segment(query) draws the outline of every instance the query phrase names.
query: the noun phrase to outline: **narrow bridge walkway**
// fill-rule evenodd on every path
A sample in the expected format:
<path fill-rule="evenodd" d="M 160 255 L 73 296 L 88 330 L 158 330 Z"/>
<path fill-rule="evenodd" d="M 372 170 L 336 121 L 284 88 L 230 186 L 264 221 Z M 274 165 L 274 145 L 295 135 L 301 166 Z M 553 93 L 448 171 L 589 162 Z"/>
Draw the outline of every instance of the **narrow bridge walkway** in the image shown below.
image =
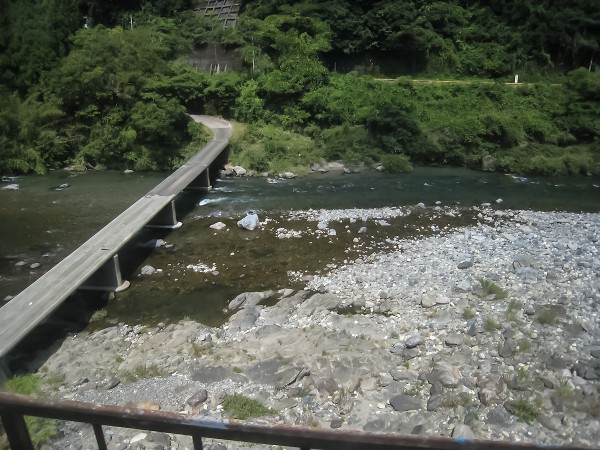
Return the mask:
<path fill-rule="evenodd" d="M 53 311 L 69 296 L 79 288 L 113 291 L 125 290 L 130 284 L 121 279 L 117 252 L 144 226 L 153 226 L 165 228 L 176 228 L 182 225 L 176 218 L 174 200 L 177 194 L 187 187 L 210 188 L 209 166 L 227 146 L 231 133 L 231 125 L 226 121 L 206 116 L 191 116 L 197 121 L 212 129 L 214 138 L 185 164 L 116 218 L 49 271 L 0 309 L 0 361 L 20 340 Z"/>

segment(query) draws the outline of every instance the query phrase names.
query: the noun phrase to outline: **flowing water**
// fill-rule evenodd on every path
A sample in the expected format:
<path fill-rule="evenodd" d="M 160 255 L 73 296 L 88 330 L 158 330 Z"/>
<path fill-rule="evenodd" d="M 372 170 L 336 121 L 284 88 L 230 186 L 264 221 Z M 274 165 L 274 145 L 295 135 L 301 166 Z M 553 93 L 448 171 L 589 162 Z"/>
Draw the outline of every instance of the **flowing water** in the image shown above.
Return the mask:
<path fill-rule="evenodd" d="M 121 255 L 126 274 L 133 284 L 130 289 L 101 304 L 105 313 L 97 326 L 124 321 L 131 324 L 177 321 L 186 316 L 213 326 L 227 318 L 226 305 L 237 294 L 246 291 L 294 287 L 297 280 L 289 274 L 318 273 L 349 259 L 387 248 L 386 238 L 389 233 L 406 236 L 430 232 L 432 219 L 425 214 L 411 216 L 410 220 L 391 221 L 393 226 L 386 232 L 369 233 L 362 237 L 364 245 L 353 250 L 354 233 L 347 233 L 348 224 L 336 224 L 337 238 L 319 240 L 309 236 L 296 239 L 278 239 L 272 231 L 278 228 L 303 229 L 317 226 L 301 220 L 287 220 L 281 213 L 290 210 L 364 208 L 410 205 L 418 203 L 471 206 L 502 199 L 501 208 L 547 210 L 600 211 L 600 180 L 591 178 L 561 179 L 516 177 L 508 175 L 447 168 L 418 168 L 409 175 L 380 174 L 373 171 L 358 174 L 316 174 L 302 179 L 267 181 L 263 178 L 237 178 L 218 181 L 214 190 L 207 194 L 183 192 L 177 202 L 189 212 L 182 218 L 183 228 L 170 232 L 145 231 Z M 15 295 L 163 179 L 165 174 L 84 173 L 71 178 L 68 173 L 56 171 L 45 177 L 25 176 L 13 181 L 21 185 L 18 191 L 0 190 L 0 301 L 7 296 Z M 270 218 L 266 229 L 249 232 L 237 228 L 236 223 L 248 209 L 257 211 L 261 219 Z M 137 244 L 153 238 L 162 238 L 169 244 L 153 251 L 141 250 Z M 465 216 L 446 223 L 436 219 L 435 227 L 458 226 L 472 222 Z M 141 266 L 147 264 L 161 270 L 158 274 L 146 277 L 139 276 Z M 216 232 L 208 227 L 219 220 L 227 225 L 227 230 Z M 71 186 L 61 190 L 51 189 L 67 182 Z"/>

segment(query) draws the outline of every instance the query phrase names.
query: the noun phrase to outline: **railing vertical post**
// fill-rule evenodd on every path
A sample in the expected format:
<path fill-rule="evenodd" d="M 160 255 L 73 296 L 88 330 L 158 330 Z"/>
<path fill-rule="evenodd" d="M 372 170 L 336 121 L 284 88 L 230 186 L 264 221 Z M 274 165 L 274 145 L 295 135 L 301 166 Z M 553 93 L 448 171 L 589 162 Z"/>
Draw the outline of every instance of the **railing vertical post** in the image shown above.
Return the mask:
<path fill-rule="evenodd" d="M 23 416 L 3 411 L 0 417 L 5 429 L 11 448 L 15 450 L 35 450 L 26 424 Z"/>
<path fill-rule="evenodd" d="M 104 435 L 103 429 L 101 424 L 93 424 L 93 427 L 95 435 L 99 450 L 107 450 L 107 447 Z"/>
<path fill-rule="evenodd" d="M 202 450 L 203 448 L 203 444 L 201 436 L 194 434 L 192 437 L 194 450 Z"/>

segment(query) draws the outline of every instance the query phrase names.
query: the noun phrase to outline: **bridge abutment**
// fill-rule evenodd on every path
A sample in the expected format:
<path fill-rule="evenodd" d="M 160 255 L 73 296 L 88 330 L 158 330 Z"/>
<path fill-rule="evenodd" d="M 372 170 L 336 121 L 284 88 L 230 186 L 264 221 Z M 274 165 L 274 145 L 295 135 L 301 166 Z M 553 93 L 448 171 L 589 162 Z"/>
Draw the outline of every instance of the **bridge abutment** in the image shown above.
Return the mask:
<path fill-rule="evenodd" d="M 148 227 L 155 228 L 172 229 L 176 229 L 182 227 L 182 223 L 177 220 L 175 204 L 176 202 L 172 201 L 156 214 L 146 225 Z"/>
<path fill-rule="evenodd" d="M 130 282 L 122 279 L 119 261 L 118 254 L 115 254 L 90 277 L 78 288 L 82 290 L 90 290 L 114 292 L 120 292 L 125 290 L 130 286 Z"/>

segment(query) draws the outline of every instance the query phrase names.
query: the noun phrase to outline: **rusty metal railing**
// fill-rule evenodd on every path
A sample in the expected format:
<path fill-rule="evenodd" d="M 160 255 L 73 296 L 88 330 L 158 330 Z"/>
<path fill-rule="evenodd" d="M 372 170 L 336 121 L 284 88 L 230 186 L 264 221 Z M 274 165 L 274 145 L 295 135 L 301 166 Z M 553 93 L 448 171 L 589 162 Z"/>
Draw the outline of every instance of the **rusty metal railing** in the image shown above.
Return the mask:
<path fill-rule="evenodd" d="M 443 450 L 516 450 L 527 449 L 546 450 L 558 447 L 500 441 L 467 440 L 437 437 L 404 435 L 374 434 L 356 431 L 329 430 L 281 425 L 266 426 L 246 424 L 234 421 L 213 421 L 191 418 L 175 413 L 114 406 L 98 405 L 66 400 L 42 399 L 23 395 L 0 392 L 0 416 L 8 437 L 12 450 L 35 450 L 24 419 L 25 415 L 92 424 L 99 450 L 107 450 L 102 426 L 111 426 L 168 433 L 191 436 L 196 450 L 202 449 L 202 438 L 210 438 L 231 441 L 294 447 L 304 449 L 321 449 L 382 450 L 389 449 L 409 450 L 416 449 Z M 578 450 L 575 446 L 568 450 Z"/>

